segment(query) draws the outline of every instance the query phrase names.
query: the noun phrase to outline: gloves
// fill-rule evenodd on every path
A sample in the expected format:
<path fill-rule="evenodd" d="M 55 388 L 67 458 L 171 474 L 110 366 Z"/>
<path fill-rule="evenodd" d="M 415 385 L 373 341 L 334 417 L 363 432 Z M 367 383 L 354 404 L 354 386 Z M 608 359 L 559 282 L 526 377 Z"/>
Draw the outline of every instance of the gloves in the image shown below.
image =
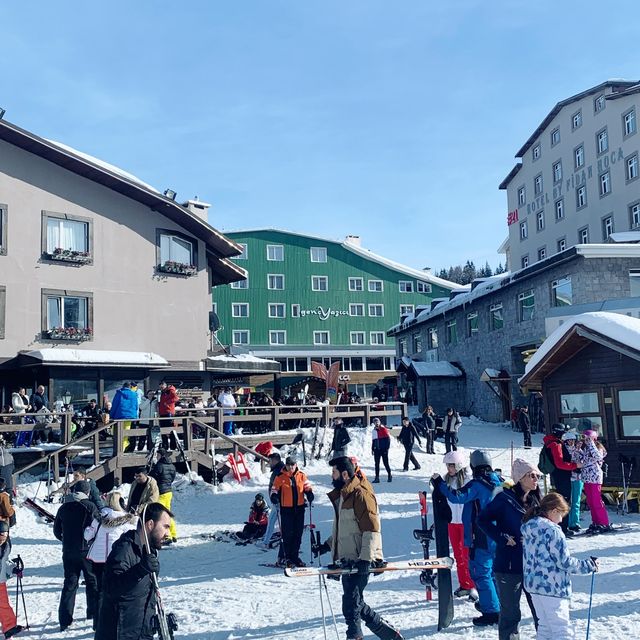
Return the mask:
<path fill-rule="evenodd" d="M 369 561 L 360 559 L 355 562 L 355 567 L 357 570 L 358 575 L 368 575 L 371 567 L 371 563 Z"/>
<path fill-rule="evenodd" d="M 148 553 L 145 553 L 142 557 L 139 565 L 141 569 L 145 574 L 158 573 L 159 569 L 159 561 L 156 555 Z"/>
<path fill-rule="evenodd" d="M 308 491 L 307 493 L 306 491 L 306 496 L 309 503 L 311 505 L 315 497 L 312 491 Z"/>
<path fill-rule="evenodd" d="M 279 505 L 280 501 L 279 495 L 276 493 L 272 493 L 270 497 L 271 503 L 274 505 Z"/>
<path fill-rule="evenodd" d="M 312 544 L 311 549 L 314 559 L 330 551 L 330 546 L 326 542 L 317 544 L 316 543 Z"/>
<path fill-rule="evenodd" d="M 18 568 L 19 567 L 14 566 L 12 569 L 12 575 L 14 575 L 18 578 L 23 578 L 23 570 Z"/>

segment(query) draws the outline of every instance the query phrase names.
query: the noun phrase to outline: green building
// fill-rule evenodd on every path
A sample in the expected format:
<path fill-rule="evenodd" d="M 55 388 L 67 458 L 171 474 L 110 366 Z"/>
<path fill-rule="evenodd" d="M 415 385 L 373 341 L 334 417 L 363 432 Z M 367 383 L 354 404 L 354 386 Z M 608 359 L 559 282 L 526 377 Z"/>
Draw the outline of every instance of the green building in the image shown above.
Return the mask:
<path fill-rule="evenodd" d="M 310 374 L 312 359 L 329 365 L 339 359 L 343 383 L 348 381 L 349 389 L 366 397 L 376 382 L 385 377 L 395 375 L 395 343 L 385 335 L 388 328 L 397 324 L 403 314 L 412 313 L 419 307 L 429 308 L 433 298 L 447 297 L 454 284 L 431 275 L 429 271 L 416 270 L 388 260 L 361 247 L 359 236 L 349 236 L 342 242 L 274 229 L 259 229 L 226 233 L 227 237 L 243 247 L 243 253 L 233 260 L 248 272 L 248 280 L 215 287 L 213 291 L 214 307 L 222 326 L 216 335 L 222 344 L 230 345 L 232 352 L 250 351 L 256 356 L 278 360 L 285 375 L 298 377 Z M 420 351 L 419 345 L 407 345 L 409 352 Z"/>

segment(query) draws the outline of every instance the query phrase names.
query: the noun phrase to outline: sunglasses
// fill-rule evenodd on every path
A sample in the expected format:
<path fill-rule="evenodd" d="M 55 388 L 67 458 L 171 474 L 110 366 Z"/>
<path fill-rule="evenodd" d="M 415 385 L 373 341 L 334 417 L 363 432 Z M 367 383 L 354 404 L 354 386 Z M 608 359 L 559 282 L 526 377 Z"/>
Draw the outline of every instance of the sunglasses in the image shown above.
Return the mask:
<path fill-rule="evenodd" d="M 534 472 L 531 472 L 527 474 L 527 478 L 528 477 L 534 480 L 540 480 L 542 477 L 542 475 Z"/>

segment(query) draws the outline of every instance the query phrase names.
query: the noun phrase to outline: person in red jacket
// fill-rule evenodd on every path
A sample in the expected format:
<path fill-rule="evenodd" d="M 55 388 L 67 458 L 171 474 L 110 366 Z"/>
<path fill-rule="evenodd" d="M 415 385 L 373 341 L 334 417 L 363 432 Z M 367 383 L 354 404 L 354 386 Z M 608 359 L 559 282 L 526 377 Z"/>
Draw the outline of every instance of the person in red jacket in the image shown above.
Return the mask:
<path fill-rule="evenodd" d="M 242 531 L 235 535 L 241 540 L 255 540 L 264 536 L 267 527 L 269 510 L 262 493 L 257 493 L 250 509 L 249 517 Z"/>
<path fill-rule="evenodd" d="M 175 387 L 175 386 L 168 384 L 164 379 L 160 384 L 160 396 L 158 406 L 158 413 L 161 418 L 174 417 L 175 415 L 175 408 L 176 402 L 180 399 Z M 177 448 L 169 446 L 169 437 L 163 434 L 162 439 L 162 445 L 164 449 Z M 174 426 L 173 421 L 160 421 L 160 427 Z"/>
<path fill-rule="evenodd" d="M 380 460 L 382 460 L 388 475 L 388 482 L 392 482 L 392 476 L 388 458 L 388 454 L 391 442 L 389 430 L 383 426 L 378 418 L 374 418 L 372 422 L 374 428 L 372 434 L 372 453 L 374 457 L 375 477 L 373 483 L 379 483 Z"/>

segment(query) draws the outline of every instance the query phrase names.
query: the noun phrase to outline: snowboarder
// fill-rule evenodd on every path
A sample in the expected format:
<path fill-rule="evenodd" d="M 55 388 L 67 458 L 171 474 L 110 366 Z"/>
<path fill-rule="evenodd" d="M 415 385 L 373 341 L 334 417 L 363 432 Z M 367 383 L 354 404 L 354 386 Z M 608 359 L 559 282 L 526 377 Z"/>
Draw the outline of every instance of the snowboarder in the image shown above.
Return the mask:
<path fill-rule="evenodd" d="M 310 505 L 313 501 L 314 497 L 311 485 L 303 472 L 298 469 L 296 460 L 290 456 L 285 459 L 285 467 L 275 479 L 271 491 L 271 502 L 280 507 L 280 520 L 284 558 L 284 563 L 296 566 L 305 566 L 299 555 L 300 546 L 304 529 L 305 503 L 305 496 Z"/>
<path fill-rule="evenodd" d="M 151 640 L 155 635 L 153 620 L 156 604 L 156 595 L 152 575 L 158 573 L 159 563 L 157 552 L 162 546 L 162 542 L 169 533 L 172 514 L 162 504 L 155 502 L 148 505 L 144 513 L 144 522 L 140 521 L 137 528 L 123 534 L 114 544 L 105 567 L 98 625 L 94 640 Z M 152 550 L 149 554 L 145 547 L 145 536 Z"/>
<path fill-rule="evenodd" d="M 523 583 L 523 576 L 521 530 L 522 521 L 527 510 L 540 505 L 541 497 L 538 483 L 542 475 L 539 469 L 524 460 L 518 458 L 513 461 L 511 476 L 515 484 L 510 488 L 504 488 L 478 515 L 478 525 L 496 544 L 496 553 L 493 567 L 500 603 L 499 628 L 499 640 L 513 640 L 518 637 L 518 626 L 521 619 L 520 603 Z M 537 627 L 537 618 L 530 595 L 525 590 L 525 594 Z"/>
<path fill-rule="evenodd" d="M 7 578 L 16 573 L 18 570 L 9 559 L 12 547 L 9 535 L 9 526 L 8 522 L 0 521 L 0 622 L 4 638 L 10 638 L 23 630 L 23 626 L 17 624 L 17 618 L 10 602 L 6 584 Z"/>
<path fill-rule="evenodd" d="M 496 545 L 478 526 L 477 515 L 493 498 L 501 484 L 500 478 L 492 469 L 491 457 L 486 451 L 474 450 L 470 457 L 473 479 L 460 489 L 450 490 L 438 473 L 432 476 L 433 487 L 438 487 L 449 501 L 454 504 L 464 504 L 463 517 L 465 545 L 469 548 L 469 567 L 471 576 L 479 595 L 478 607 L 482 615 L 472 619 L 475 626 L 485 626 L 497 623 L 499 618 L 499 604 L 493 572 L 493 559 Z"/>
<path fill-rule="evenodd" d="M 235 535 L 241 540 L 254 540 L 264 536 L 267 526 L 269 509 L 262 493 L 257 493 L 250 509 L 249 517 L 242 531 Z"/>
<path fill-rule="evenodd" d="M 155 480 L 158 486 L 159 495 L 157 501 L 165 506 L 167 510 L 171 510 L 172 496 L 172 484 L 176 476 L 176 470 L 175 465 L 171 462 L 170 453 L 161 447 L 158 451 L 159 458 L 151 470 L 149 475 Z M 171 544 L 177 542 L 177 531 L 174 518 L 171 522 L 170 534 L 164 544 Z"/>
<path fill-rule="evenodd" d="M 363 594 L 369 580 L 371 563 L 383 560 L 380 521 L 377 502 L 373 489 L 369 483 L 363 483 L 356 474 L 356 470 L 351 460 L 347 457 L 339 457 L 331 460 L 333 489 L 328 495 L 334 508 L 335 516 L 332 536 L 323 543 L 312 547 L 314 557 L 331 551 L 334 562 L 350 563 L 359 569 L 357 574 L 342 575 L 343 596 L 342 601 L 342 610 L 347 626 L 346 640 L 363 640 L 362 622 L 381 640 L 403 640 L 402 634 L 385 621 L 364 601 Z"/>
<path fill-rule="evenodd" d="M 607 454 L 606 448 L 598 440 L 597 430 L 585 430 L 583 434 L 583 441 L 580 453 L 580 460 L 582 464 L 580 475 L 584 485 L 584 490 L 588 506 L 591 514 L 592 522 L 588 530 L 592 533 L 603 533 L 611 530 L 607 512 L 602 499 L 601 490 L 603 479 L 602 463 Z"/>
<path fill-rule="evenodd" d="M 463 513 L 464 505 L 447 502 L 452 515 L 448 526 L 449 538 L 456 562 L 459 587 L 453 594 L 457 597 L 466 597 L 475 602 L 478 598 L 478 594 L 469 572 L 469 551 L 464 542 L 464 536 Z M 459 490 L 472 479 L 471 471 L 467 468 L 464 455 L 458 451 L 452 451 L 445 454 L 443 461 L 447 468 L 444 480 L 450 490 Z"/>
<path fill-rule="evenodd" d="M 570 556 L 565 538 L 559 524 L 569 511 L 569 507 L 566 501 L 559 493 L 551 492 L 544 497 L 539 506 L 531 509 L 526 513 L 521 530 L 523 539 L 524 584 L 525 591 L 530 593 L 539 620 L 537 634 L 538 640 L 568 640 L 573 638 L 569 613 L 571 590 L 570 574 L 587 574 L 598 571 L 599 565 L 597 558 L 578 560 Z"/>
<path fill-rule="evenodd" d="M 392 482 L 392 476 L 388 458 L 388 454 L 390 446 L 390 433 L 388 429 L 382 425 L 378 418 L 374 418 L 372 422 L 374 428 L 372 434 L 372 454 L 374 455 L 375 477 L 372 483 L 379 483 L 380 460 L 382 460 L 388 475 L 388 482 Z"/>
<path fill-rule="evenodd" d="M 446 452 L 457 450 L 458 437 L 458 433 L 462 423 L 460 416 L 454 408 L 447 408 L 443 422 L 443 426 Z"/>
<path fill-rule="evenodd" d="M 403 471 L 408 471 L 409 460 L 414 466 L 414 470 L 419 470 L 421 467 L 412 451 L 416 439 L 420 447 L 422 444 L 415 427 L 407 416 L 402 418 L 402 427 L 398 438 L 405 450 L 405 456 L 403 466 Z"/>

